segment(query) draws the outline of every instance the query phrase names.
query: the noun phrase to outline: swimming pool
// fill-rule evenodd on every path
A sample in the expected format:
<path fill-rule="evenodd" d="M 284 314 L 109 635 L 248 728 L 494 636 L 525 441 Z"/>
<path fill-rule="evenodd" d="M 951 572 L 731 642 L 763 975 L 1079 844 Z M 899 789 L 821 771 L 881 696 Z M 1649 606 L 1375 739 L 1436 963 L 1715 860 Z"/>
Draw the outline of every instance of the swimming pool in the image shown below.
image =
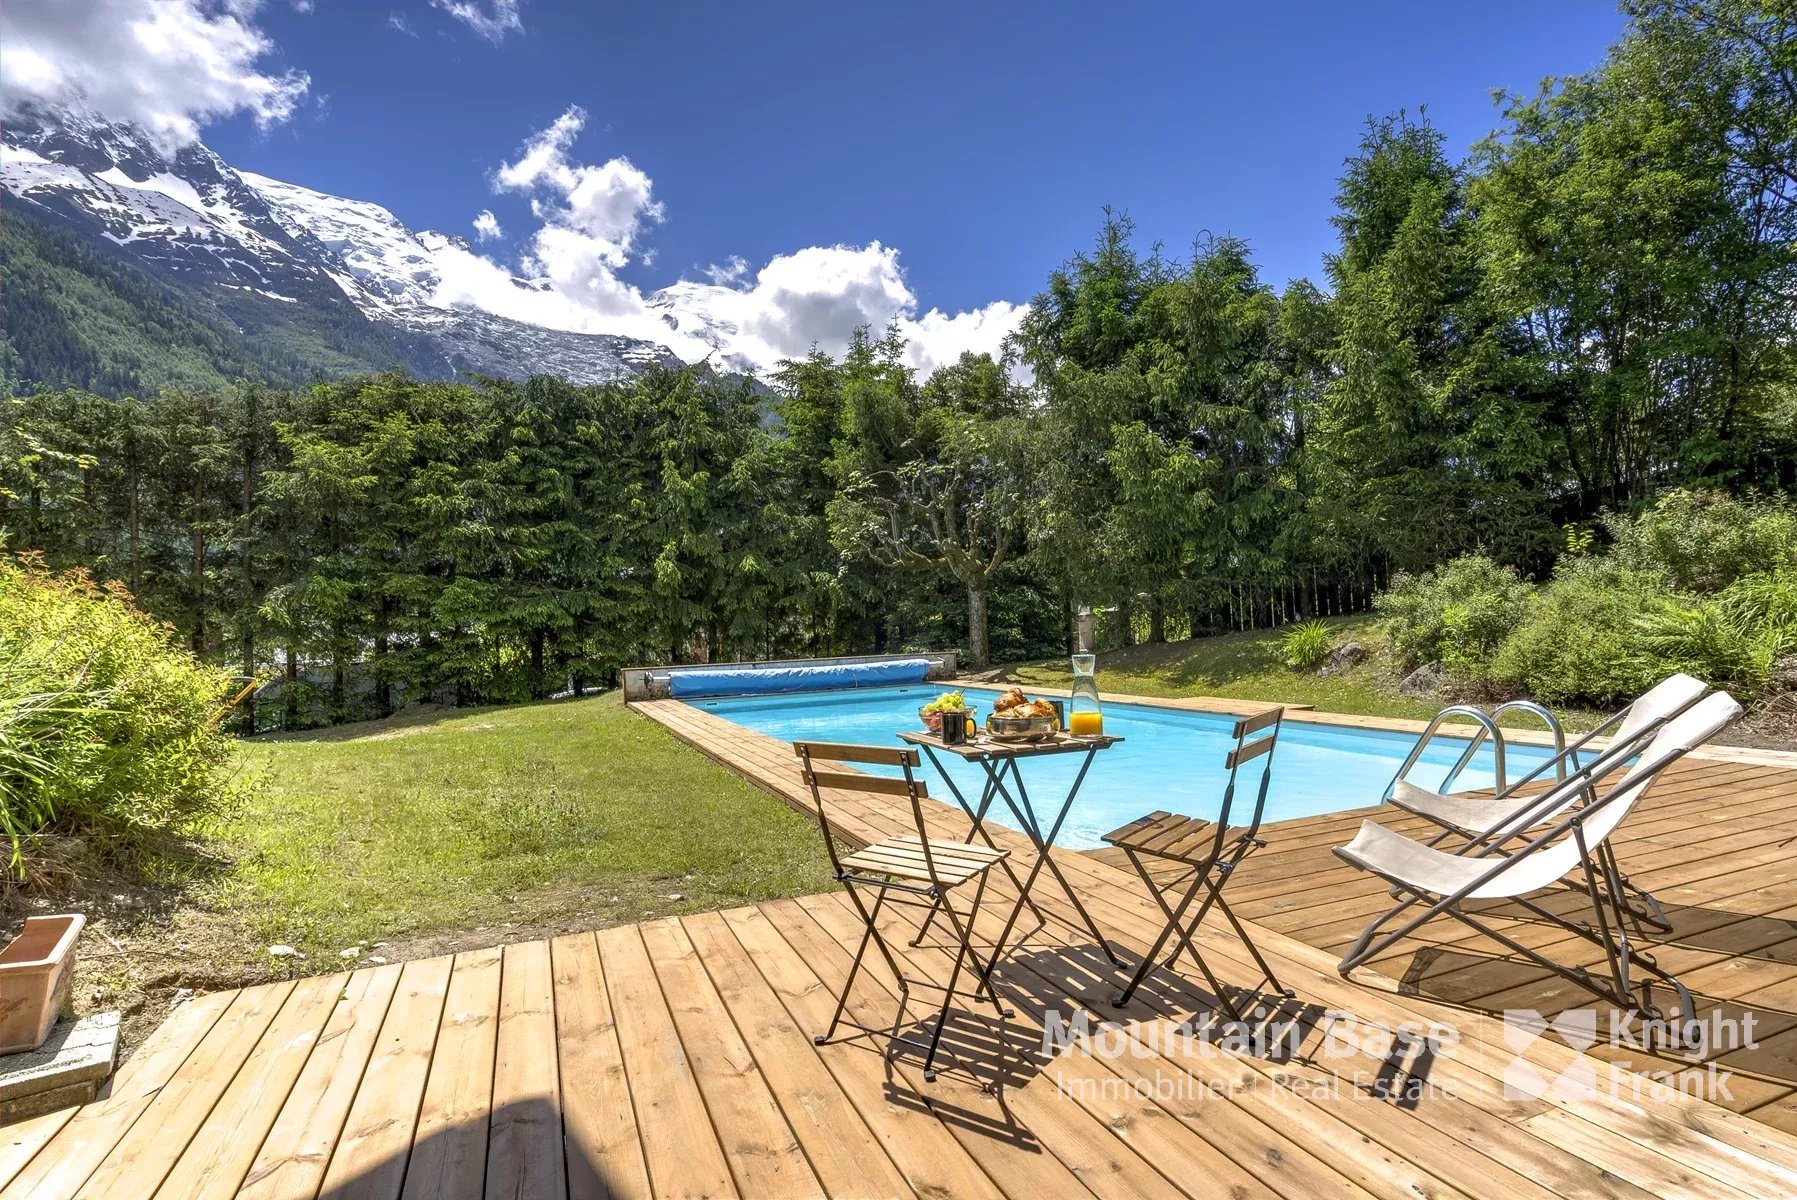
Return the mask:
<path fill-rule="evenodd" d="M 1226 778 L 1222 759 L 1232 745 L 1233 716 L 1111 701 L 1104 708 L 1106 730 L 1127 740 L 1097 756 L 1064 828 L 1059 844 L 1081 850 L 1101 846 L 1101 835 L 1155 808 L 1214 819 Z M 1277 821 L 1375 804 L 1415 742 L 1415 735 L 1323 725 L 1288 715 L 1278 741 L 1265 820 Z M 950 687 L 921 685 L 688 701 L 701 709 L 784 742 L 805 740 L 894 745 L 899 731 L 921 729 L 917 708 Z M 1038 758 L 1024 764 L 1024 782 L 1043 809 L 1060 803 L 1083 755 Z M 1466 747 L 1464 739 L 1437 738 L 1409 777 L 1423 786 L 1435 786 Z M 978 799 L 983 772 L 978 766 L 944 754 L 948 770 L 970 802 Z M 1456 789 L 1490 787 L 1494 782 L 1493 754 L 1486 746 L 1462 775 Z M 1545 748 L 1512 744 L 1507 747 L 1507 772 L 1513 780 L 1548 758 Z M 983 720 L 996 693 L 967 688 L 968 698 Z M 953 801 L 926 759 L 923 774 L 934 796 Z M 1239 797 L 1234 819 L 1244 823 L 1251 812 L 1252 793 Z M 1014 827 L 1015 821 L 1001 803 L 994 806 L 994 818 Z M 898 774 L 898 768 L 867 767 L 880 773 Z"/>

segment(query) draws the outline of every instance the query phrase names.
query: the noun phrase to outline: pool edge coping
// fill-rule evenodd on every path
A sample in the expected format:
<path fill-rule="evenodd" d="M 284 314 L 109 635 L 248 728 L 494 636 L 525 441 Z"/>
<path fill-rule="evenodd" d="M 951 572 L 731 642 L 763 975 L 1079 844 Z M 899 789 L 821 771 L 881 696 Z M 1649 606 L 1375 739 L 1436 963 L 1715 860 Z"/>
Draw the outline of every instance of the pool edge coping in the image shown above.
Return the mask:
<path fill-rule="evenodd" d="M 1331 712 L 1308 704 L 1206 696 L 1152 697 L 1127 693 L 1100 691 L 1101 701 L 1182 711 L 1251 716 L 1275 707 L 1284 707 L 1293 721 L 1344 728 L 1421 735 L 1426 729 L 1429 721 Z M 1706 744 L 1690 752 L 1690 757 L 1704 760 L 1797 769 L 1797 751 Z M 1506 740 L 1519 744 L 1552 749 L 1553 737 L 1544 730 L 1505 728 Z M 936 685 L 1003 693 L 1013 685 L 958 678 L 928 682 Z M 1441 726 L 1442 735 L 1467 739 L 1481 732 L 1478 725 L 1453 722 Z M 1070 696 L 1070 689 L 1052 686 L 1031 686 L 1024 691 L 1060 697 Z M 1609 738 L 1597 738 L 1592 745 L 1607 746 Z"/>

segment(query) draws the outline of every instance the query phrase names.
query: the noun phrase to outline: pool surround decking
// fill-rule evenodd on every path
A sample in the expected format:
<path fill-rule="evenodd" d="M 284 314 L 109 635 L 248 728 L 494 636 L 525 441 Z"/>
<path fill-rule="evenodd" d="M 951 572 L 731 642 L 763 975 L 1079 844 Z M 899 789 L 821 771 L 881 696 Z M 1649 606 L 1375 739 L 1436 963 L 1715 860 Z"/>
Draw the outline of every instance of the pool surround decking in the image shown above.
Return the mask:
<path fill-rule="evenodd" d="M 96 1103 L 10 1127 L 0 1139 L 0 1197 L 304 1198 L 698 1196 L 1141 1197 L 1537 1198 L 1797 1195 L 1797 1140 L 1780 1125 L 1675 1092 L 1640 1091 L 1640 1075 L 1543 1037 L 1521 1048 L 1520 1058 L 1547 1079 L 1588 1067 L 1598 1090 L 1516 1099 L 1504 1085 L 1520 1055 L 1486 1007 L 1448 1004 L 1399 976 L 1372 970 L 1343 981 L 1318 931 L 1348 924 L 1368 893 L 1328 874 L 1326 847 L 1355 813 L 1273 826 L 1274 843 L 1231 890 L 1240 910 L 1256 907 L 1255 940 L 1299 997 L 1284 1015 L 1303 1040 L 1299 1054 L 1267 1057 L 1161 1037 L 1214 1002 L 1186 970 L 1155 972 L 1127 1010 L 1108 1008 L 1118 977 L 1046 894 L 1051 923 L 999 970 L 1017 1016 L 1004 1022 L 969 1004 L 948 1024 L 952 1066 L 927 1085 L 910 1055 L 889 1059 L 866 1037 L 815 1047 L 861 927 L 842 894 L 833 893 L 201 996 L 176 1010 Z M 1763 848 L 1737 878 L 1675 852 L 1693 841 L 1760 841 L 1782 830 L 1796 777 L 1746 763 L 1712 780 L 1715 764 L 1690 761 L 1624 854 L 1638 881 L 1673 878 L 1718 913 L 1754 910 L 1754 896 L 1787 883 Z M 809 808 L 790 748 L 676 701 L 638 705 L 638 711 L 795 806 Z M 1055 855 L 1115 945 L 1138 956 L 1160 926 L 1139 882 L 1091 852 Z M 851 844 L 906 832 L 912 819 L 889 795 L 844 793 L 831 832 Z M 1041 1050 L 1049 1022 L 1077 1014 L 1120 1019 L 1121 1055 Z M 916 918 L 894 911 L 883 922 L 908 971 L 940 980 L 948 967 L 942 942 L 907 946 Z M 1197 940 L 1228 988 L 1252 988 L 1256 975 L 1238 942 L 1206 924 Z M 857 981 L 851 1009 L 864 1024 L 890 1020 L 898 999 L 878 968 Z M 1442 1024 L 1459 1038 L 1433 1057 L 1393 1032 Z M 932 833 L 958 837 L 966 823 L 959 811 L 931 802 Z M 1713 801 L 1740 792 L 1758 821 L 1743 821 Z M 1023 836 L 994 828 L 1005 848 L 1028 855 Z M 1470 947 L 1468 970 L 1489 969 Z"/>

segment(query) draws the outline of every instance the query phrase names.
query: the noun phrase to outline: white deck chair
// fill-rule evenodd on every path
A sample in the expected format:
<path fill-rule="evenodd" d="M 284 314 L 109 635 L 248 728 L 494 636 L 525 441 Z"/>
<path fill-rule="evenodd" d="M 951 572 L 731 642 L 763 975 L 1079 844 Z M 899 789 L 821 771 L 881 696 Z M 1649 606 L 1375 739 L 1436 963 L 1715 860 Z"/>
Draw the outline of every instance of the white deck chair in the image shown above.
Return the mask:
<path fill-rule="evenodd" d="M 1567 762 L 1577 771 L 1581 765 L 1579 756 L 1596 739 L 1613 730 L 1608 746 L 1593 752 L 1598 760 L 1613 753 L 1627 758 L 1638 752 L 1648 736 L 1700 700 L 1710 689 L 1703 681 L 1682 673 L 1667 678 L 1573 743 L 1494 796 L 1438 793 L 1400 779 L 1394 780 L 1389 798 L 1394 805 L 1429 820 L 1443 829 L 1426 844 L 1437 847 L 1457 834 L 1469 839 L 1459 849 L 1485 842 L 1501 843 L 1557 816 L 1582 798 L 1592 799 L 1589 786 L 1554 789 L 1561 802 L 1550 805 L 1542 804 L 1542 793 L 1527 794 L 1530 785 L 1558 765 L 1563 773 Z M 1616 879 L 1632 899 L 1628 913 L 1666 933 L 1672 927 L 1655 898 L 1633 884 L 1617 869 Z M 1613 851 L 1606 845 L 1602 853 L 1612 860 L 1607 866 L 1614 871 Z"/>
<path fill-rule="evenodd" d="M 1540 797 L 1519 794 L 1520 790 L 1542 777 L 1559 762 L 1569 762 L 1575 770 L 1581 765 L 1578 756 L 1596 739 L 1614 729 L 1610 745 L 1594 752 L 1598 758 L 1613 752 L 1631 754 L 1641 733 L 1651 732 L 1691 706 L 1710 690 L 1706 683 L 1683 673 L 1672 675 L 1567 747 L 1495 796 L 1441 794 L 1400 779 L 1393 781 L 1390 802 L 1450 830 L 1484 838 L 1498 832 L 1500 827 L 1515 830 L 1513 818 Z M 1535 824 L 1559 814 L 1556 809 L 1533 816 Z M 1578 798 L 1575 794 L 1567 799 L 1568 805 Z"/>
<path fill-rule="evenodd" d="M 1598 852 L 1668 765 L 1721 731 L 1741 713 L 1741 706 L 1725 692 L 1714 692 L 1662 726 L 1631 767 L 1625 754 L 1602 755 L 1541 799 L 1543 809 L 1560 803 L 1562 789 L 1606 790 L 1567 811 L 1549 827 L 1528 833 L 1520 846 L 1508 851 L 1487 842 L 1453 853 L 1434 848 L 1365 820 L 1351 843 L 1334 849 L 1340 858 L 1387 881 L 1405 898 L 1370 924 L 1337 967 L 1344 976 L 1439 915 L 1450 915 L 1535 963 L 1651 1020 L 1662 1017 L 1645 986 L 1641 1000 L 1635 999 L 1630 970 L 1636 965 L 1676 990 L 1683 1019 L 1693 1017 L 1692 997 L 1682 984 L 1630 945 L 1612 860 Z M 1539 917 L 1604 948 L 1610 975 L 1608 981 L 1582 968 L 1566 967 L 1492 928 L 1462 906 L 1472 900 L 1510 900 Z M 1573 876 L 1592 904 L 1593 920 L 1589 925 L 1555 913 L 1527 898 Z M 1399 927 L 1381 935 L 1384 925 L 1421 903 L 1426 907 Z M 1516 819 L 1535 825 L 1533 812 L 1524 810 Z"/>

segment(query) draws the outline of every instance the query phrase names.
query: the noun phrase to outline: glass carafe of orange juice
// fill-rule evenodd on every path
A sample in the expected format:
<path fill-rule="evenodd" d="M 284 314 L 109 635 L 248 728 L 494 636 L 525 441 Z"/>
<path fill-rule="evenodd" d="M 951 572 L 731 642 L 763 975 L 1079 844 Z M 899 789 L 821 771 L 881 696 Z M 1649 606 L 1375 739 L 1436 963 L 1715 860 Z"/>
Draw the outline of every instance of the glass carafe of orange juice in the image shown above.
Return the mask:
<path fill-rule="evenodd" d="M 1096 657 L 1092 654 L 1074 654 L 1071 659 L 1073 675 L 1072 689 L 1068 705 L 1068 732 L 1076 737 L 1096 736 L 1103 733 L 1103 719 L 1095 672 Z"/>

